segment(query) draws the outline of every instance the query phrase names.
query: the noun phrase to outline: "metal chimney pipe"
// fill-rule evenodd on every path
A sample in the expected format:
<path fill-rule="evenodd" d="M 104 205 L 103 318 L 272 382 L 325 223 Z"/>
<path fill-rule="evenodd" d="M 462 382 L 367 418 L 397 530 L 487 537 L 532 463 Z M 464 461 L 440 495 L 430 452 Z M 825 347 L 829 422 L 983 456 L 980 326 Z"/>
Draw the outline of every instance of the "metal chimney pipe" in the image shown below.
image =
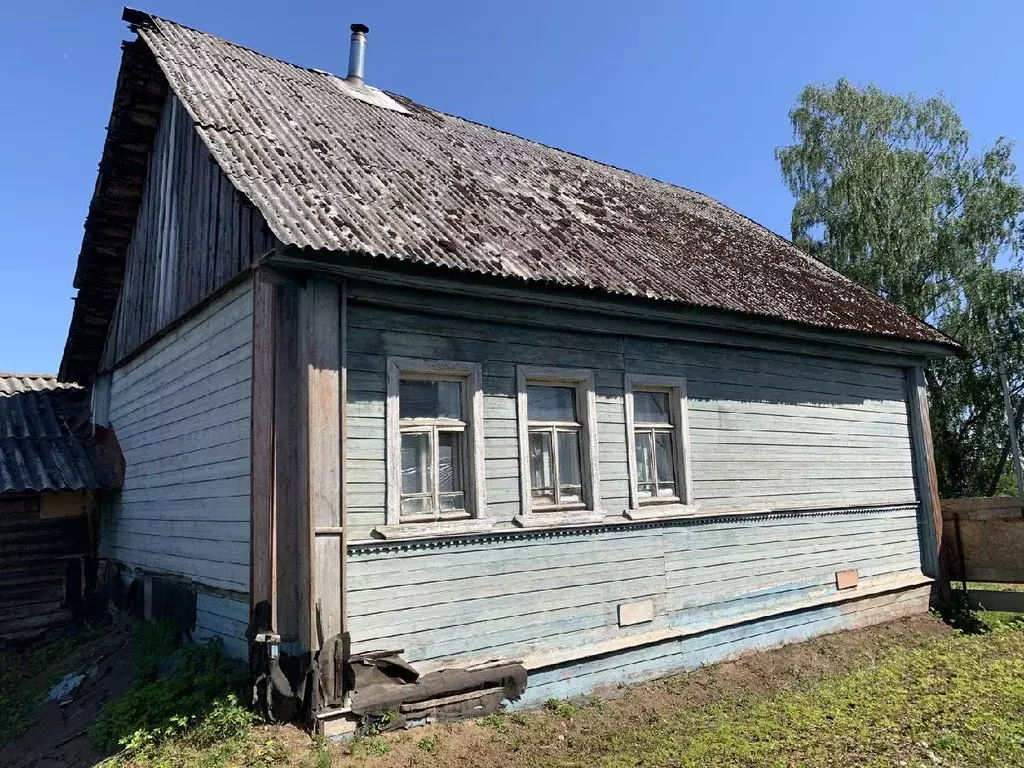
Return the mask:
<path fill-rule="evenodd" d="M 350 48 L 348 71 L 346 81 L 359 86 L 364 85 L 364 75 L 366 40 L 366 36 L 369 30 L 367 25 L 356 23 L 350 26 L 352 32 Z"/>

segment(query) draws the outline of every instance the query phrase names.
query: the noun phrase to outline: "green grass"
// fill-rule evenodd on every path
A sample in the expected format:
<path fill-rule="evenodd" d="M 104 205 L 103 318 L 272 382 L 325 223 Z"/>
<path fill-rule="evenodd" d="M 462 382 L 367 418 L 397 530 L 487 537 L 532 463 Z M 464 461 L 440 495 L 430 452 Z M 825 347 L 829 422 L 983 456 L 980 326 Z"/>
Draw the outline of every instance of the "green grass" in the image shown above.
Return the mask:
<path fill-rule="evenodd" d="M 679 768 L 828 768 L 957 766 L 962 767 L 1024 768 L 1024 628 L 1016 623 L 1003 628 L 985 614 L 979 620 L 980 634 L 953 632 L 933 618 L 921 617 L 895 625 L 821 638 L 663 680 L 620 688 L 612 700 L 549 701 L 539 710 L 484 717 L 471 725 L 428 731 L 419 742 L 441 733 L 428 756 L 394 742 L 390 754 L 376 757 L 363 750 L 339 764 L 386 768 L 440 765 L 483 766 L 500 765 L 504 768 L 622 768 L 668 766 Z"/>
<path fill-rule="evenodd" d="M 691 766 L 921 766 L 937 764 L 972 766 L 1024 766 L 1024 631 L 1006 630 L 982 635 L 959 635 L 917 649 L 895 649 L 883 663 L 818 683 L 802 690 L 762 699 L 737 700 L 700 714 L 679 713 L 670 720 L 610 735 L 600 766 L 668 765 Z M 572 758 L 551 765 L 578 765 Z"/>

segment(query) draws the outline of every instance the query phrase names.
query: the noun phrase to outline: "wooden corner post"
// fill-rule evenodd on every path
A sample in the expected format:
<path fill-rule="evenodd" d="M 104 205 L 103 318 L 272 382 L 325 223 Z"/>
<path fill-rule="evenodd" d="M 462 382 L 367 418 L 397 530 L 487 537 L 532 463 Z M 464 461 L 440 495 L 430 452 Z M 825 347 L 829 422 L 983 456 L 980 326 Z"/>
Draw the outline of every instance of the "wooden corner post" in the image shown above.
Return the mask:
<path fill-rule="evenodd" d="M 275 563 L 274 484 L 274 419 L 276 286 L 265 279 L 261 271 L 253 272 L 253 307 L 250 492 L 250 612 L 252 617 L 260 603 L 269 603 L 270 615 L 264 618 L 271 625 L 256 627 L 257 631 L 276 631 Z"/>
<path fill-rule="evenodd" d="M 301 345 L 305 386 L 305 496 L 308 514 L 310 565 L 309 582 L 312 586 L 309 607 L 310 627 L 309 648 L 316 651 L 325 639 L 343 631 L 342 587 L 344 558 L 342 537 L 341 492 L 341 300 L 339 285 L 328 280 L 310 278 L 302 295 L 303 332 Z"/>
<path fill-rule="evenodd" d="M 907 368 L 908 412 L 916 486 L 920 505 L 919 525 L 922 557 L 922 568 L 925 574 L 938 580 L 940 597 L 946 597 L 950 589 L 946 565 L 942 550 L 942 534 L 943 526 L 931 429 L 927 386 L 924 369 L 919 366 Z"/>

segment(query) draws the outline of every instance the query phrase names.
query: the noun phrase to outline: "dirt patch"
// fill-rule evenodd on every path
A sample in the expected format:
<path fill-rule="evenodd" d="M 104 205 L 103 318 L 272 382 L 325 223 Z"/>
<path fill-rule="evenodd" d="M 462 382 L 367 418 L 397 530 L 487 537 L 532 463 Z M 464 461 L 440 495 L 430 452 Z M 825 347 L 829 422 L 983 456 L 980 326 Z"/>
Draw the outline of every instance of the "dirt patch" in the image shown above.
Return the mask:
<path fill-rule="evenodd" d="M 0 765 L 15 768 L 42 766 L 49 768 L 76 768 L 94 765 L 101 757 L 91 745 L 87 731 L 108 701 L 120 697 L 129 687 L 134 676 L 130 631 L 120 627 L 104 627 L 96 630 L 84 630 L 56 639 L 44 639 L 39 643 L 21 648 L 5 650 L 0 661 L 0 678 L 12 710 L 11 720 L 3 737 L 7 744 L 0 749 Z M 85 676 L 73 688 L 54 700 L 43 700 L 58 681 L 74 672 Z"/>

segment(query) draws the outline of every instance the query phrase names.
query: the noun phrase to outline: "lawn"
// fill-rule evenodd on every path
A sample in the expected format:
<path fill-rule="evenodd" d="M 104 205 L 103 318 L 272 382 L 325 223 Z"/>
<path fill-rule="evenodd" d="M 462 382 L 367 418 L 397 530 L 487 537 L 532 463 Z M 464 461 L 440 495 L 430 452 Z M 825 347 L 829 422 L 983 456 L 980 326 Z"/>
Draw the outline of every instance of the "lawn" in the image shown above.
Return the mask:
<path fill-rule="evenodd" d="M 136 753 L 123 753 L 112 761 L 119 765 L 179 768 L 226 766 L 363 766 L 371 768 L 482 766 L 561 768 L 648 766 L 1024 766 L 1024 627 L 981 621 L 982 633 L 964 635 L 932 616 L 920 616 L 886 625 L 814 639 L 671 678 L 618 688 L 603 697 L 571 702 L 551 701 L 541 710 L 500 714 L 477 721 L 364 737 L 344 746 L 312 741 L 297 728 L 249 727 L 237 707 L 224 707 L 189 727 L 172 729 L 170 738 L 135 739 Z"/>

